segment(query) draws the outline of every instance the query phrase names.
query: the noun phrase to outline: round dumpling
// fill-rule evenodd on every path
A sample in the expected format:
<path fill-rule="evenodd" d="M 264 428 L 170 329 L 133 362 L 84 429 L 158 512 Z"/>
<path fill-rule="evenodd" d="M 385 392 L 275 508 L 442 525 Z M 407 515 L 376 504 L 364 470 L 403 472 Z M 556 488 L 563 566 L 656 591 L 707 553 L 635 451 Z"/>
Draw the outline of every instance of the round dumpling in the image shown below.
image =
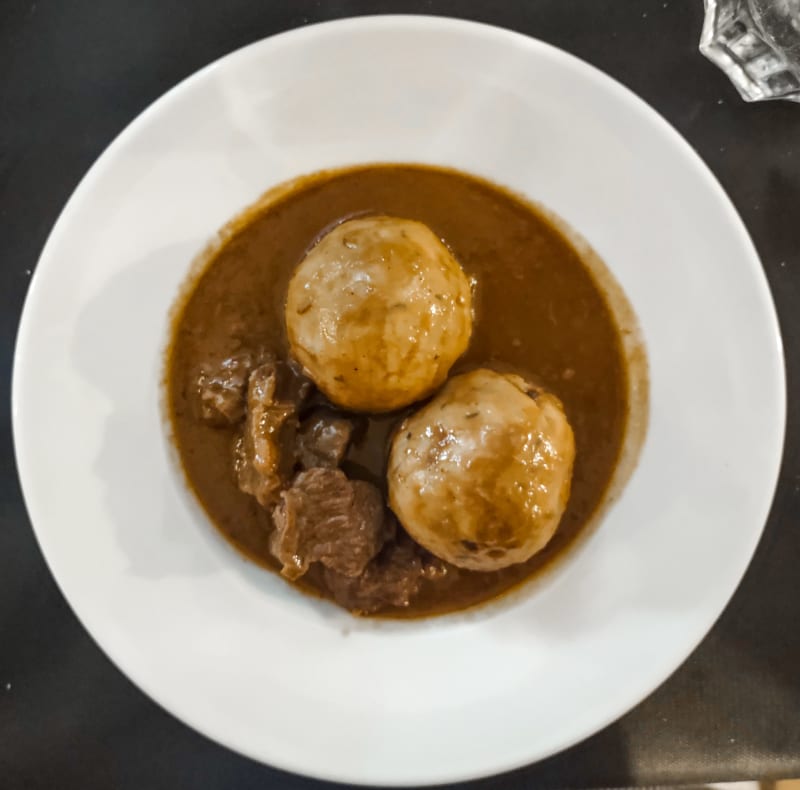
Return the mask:
<path fill-rule="evenodd" d="M 546 545 L 556 530 L 568 500 L 575 452 L 574 435 L 558 398 L 529 386 L 521 377 L 482 369 L 452 378 L 436 397 L 401 424 L 393 439 L 389 461 L 388 478 L 390 506 L 411 537 L 439 558 L 464 568 L 487 572 L 525 561 Z"/>
<path fill-rule="evenodd" d="M 350 410 L 380 412 L 395 410 L 429 395 L 444 382 L 453 363 L 467 349 L 472 327 L 471 287 L 468 278 L 442 241 L 424 223 L 385 216 L 354 219 L 340 224 L 324 236 L 301 261 L 289 285 L 286 306 L 286 324 L 291 353 L 314 382 L 335 404 Z"/>

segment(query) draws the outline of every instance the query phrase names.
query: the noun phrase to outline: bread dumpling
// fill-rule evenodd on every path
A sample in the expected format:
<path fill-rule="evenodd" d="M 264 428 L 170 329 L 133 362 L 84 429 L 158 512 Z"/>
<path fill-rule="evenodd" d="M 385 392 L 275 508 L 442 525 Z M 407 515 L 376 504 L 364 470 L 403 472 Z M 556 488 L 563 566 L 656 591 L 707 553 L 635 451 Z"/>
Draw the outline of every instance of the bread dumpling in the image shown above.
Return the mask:
<path fill-rule="evenodd" d="M 385 412 L 404 407 L 433 393 L 444 382 L 452 365 L 466 349 L 472 332 L 472 302 L 470 281 L 444 243 L 424 223 L 382 215 L 348 220 L 324 235 L 299 264 L 288 287 L 285 317 L 291 353 L 322 392 L 337 406 L 354 411 Z"/>
<path fill-rule="evenodd" d="M 546 546 L 555 532 L 568 501 L 575 453 L 574 434 L 557 397 L 528 385 L 521 377 L 480 369 L 455 377 L 425 406 L 405 420 L 398 429 L 392 442 L 388 470 L 389 504 L 410 536 L 434 555 L 459 567 L 490 572 L 525 561 Z"/>

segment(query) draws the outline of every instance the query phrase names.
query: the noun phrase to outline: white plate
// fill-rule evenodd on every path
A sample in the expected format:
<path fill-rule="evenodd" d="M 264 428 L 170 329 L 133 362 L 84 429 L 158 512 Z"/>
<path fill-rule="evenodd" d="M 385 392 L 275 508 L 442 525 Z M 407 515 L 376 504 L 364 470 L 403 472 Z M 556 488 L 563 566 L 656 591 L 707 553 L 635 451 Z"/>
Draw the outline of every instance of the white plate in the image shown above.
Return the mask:
<path fill-rule="evenodd" d="M 256 43 L 213 64 L 168 93 L 125 129 L 86 176 L 59 218 L 39 261 L 20 328 L 13 388 L 13 418 L 18 462 L 28 508 L 47 562 L 76 613 L 109 656 L 146 693 L 188 724 L 235 750 L 285 769 L 330 779 L 390 785 L 442 782 L 492 774 L 543 758 L 592 734 L 639 702 L 683 661 L 718 617 L 748 565 L 769 509 L 781 455 L 785 408 L 782 350 L 775 314 L 757 255 L 731 204 L 698 156 L 655 112 L 613 80 L 563 52 L 515 33 L 461 21 L 416 17 L 372 17 L 308 27 Z M 480 174 L 545 203 L 586 236 L 615 274 L 638 312 L 651 363 L 651 423 L 637 470 L 599 528 L 552 574 L 510 604 L 479 613 L 418 622 L 374 624 L 299 594 L 272 575 L 243 562 L 212 530 L 181 485 L 165 437 L 158 393 L 168 312 L 191 261 L 222 224 L 273 184 L 322 167 L 383 160 L 433 162 Z"/>

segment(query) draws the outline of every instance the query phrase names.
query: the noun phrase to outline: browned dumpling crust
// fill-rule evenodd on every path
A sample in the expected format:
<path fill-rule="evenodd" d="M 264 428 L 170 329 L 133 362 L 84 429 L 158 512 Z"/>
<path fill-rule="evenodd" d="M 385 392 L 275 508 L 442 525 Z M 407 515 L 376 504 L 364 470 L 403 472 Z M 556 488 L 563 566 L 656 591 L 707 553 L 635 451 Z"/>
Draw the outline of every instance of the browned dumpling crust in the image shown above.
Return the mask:
<path fill-rule="evenodd" d="M 288 288 L 285 318 L 291 353 L 326 396 L 336 405 L 353 411 L 386 412 L 401 408 L 431 394 L 444 382 L 453 363 L 467 348 L 472 330 L 471 284 L 458 262 L 438 237 L 424 223 L 380 215 L 350 220 L 335 227 L 312 248 L 298 266 Z"/>
<path fill-rule="evenodd" d="M 437 396 L 401 424 L 393 440 L 388 469 L 389 499 L 391 508 L 412 538 L 438 557 L 463 568 L 488 572 L 526 561 L 546 545 L 555 532 L 568 501 L 575 451 L 573 432 L 558 398 L 528 385 L 521 377 L 480 369 L 452 378 Z"/>

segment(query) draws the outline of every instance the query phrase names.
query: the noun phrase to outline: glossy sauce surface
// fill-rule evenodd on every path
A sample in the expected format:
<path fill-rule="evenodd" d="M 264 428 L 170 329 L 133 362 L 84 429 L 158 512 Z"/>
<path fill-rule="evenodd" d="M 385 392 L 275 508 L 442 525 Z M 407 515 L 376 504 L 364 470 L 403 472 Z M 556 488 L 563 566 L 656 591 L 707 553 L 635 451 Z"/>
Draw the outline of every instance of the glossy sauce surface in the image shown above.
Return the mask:
<path fill-rule="evenodd" d="M 174 437 L 188 482 L 221 533 L 251 559 L 274 570 L 276 565 L 268 550 L 271 516 L 237 487 L 230 466 L 233 432 L 198 422 L 191 403 L 194 370 L 206 360 L 232 355 L 243 344 L 268 348 L 284 358 L 288 353 L 283 314 L 287 285 L 298 262 L 325 230 L 346 218 L 366 214 L 385 214 L 422 221 L 444 240 L 475 284 L 475 321 L 470 346 L 451 373 L 482 367 L 518 372 L 560 397 L 575 434 L 576 460 L 569 504 L 556 534 L 546 548 L 526 563 L 489 573 L 452 569 L 446 580 L 428 584 L 408 609 L 385 612 L 395 616 L 421 616 L 460 609 L 493 598 L 548 566 L 570 546 L 603 500 L 622 449 L 628 411 L 628 380 L 621 336 L 603 291 L 573 246 L 544 215 L 512 194 L 464 173 L 423 166 L 377 165 L 316 174 L 296 183 L 292 188 L 236 221 L 233 231 L 197 277 L 176 316 L 167 369 L 168 406 Z M 372 480 L 384 490 L 388 437 L 405 412 L 366 418 L 361 438 L 351 447 L 343 467 L 349 476 Z M 321 575 L 312 569 L 301 581 L 305 589 L 327 597 Z"/>

